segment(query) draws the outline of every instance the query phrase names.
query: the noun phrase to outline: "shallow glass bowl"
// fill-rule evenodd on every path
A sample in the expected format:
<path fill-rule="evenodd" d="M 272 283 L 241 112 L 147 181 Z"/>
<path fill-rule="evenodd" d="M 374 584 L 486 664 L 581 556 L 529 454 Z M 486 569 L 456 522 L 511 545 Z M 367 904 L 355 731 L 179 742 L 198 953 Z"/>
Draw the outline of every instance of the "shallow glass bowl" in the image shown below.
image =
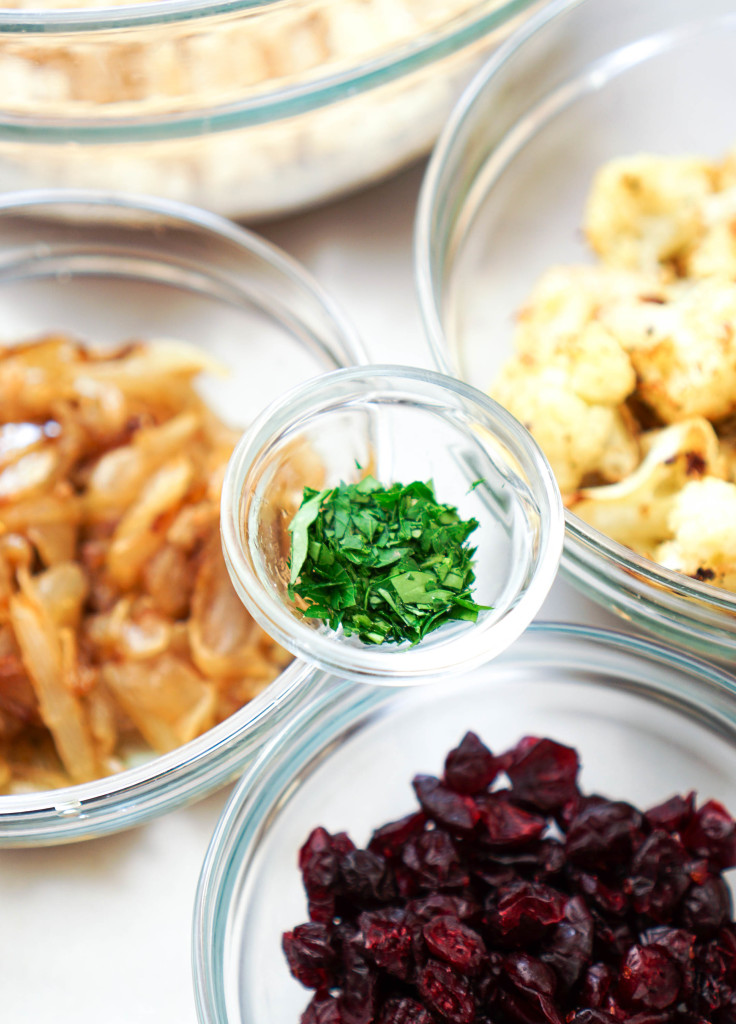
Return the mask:
<path fill-rule="evenodd" d="M 6 0 L 0 11 L 0 189 L 58 186 L 132 190 L 195 204 L 230 217 L 254 219 L 289 212 L 374 181 L 428 152 L 457 96 L 482 61 L 540 0 L 181 0 Z"/>
<path fill-rule="evenodd" d="M 204 348 L 230 371 L 228 377 L 203 380 L 203 394 L 226 422 L 243 428 L 269 399 L 301 380 L 365 358 L 352 329 L 304 271 L 268 243 L 218 218 L 178 204 L 95 193 L 33 192 L 0 196 L 0 309 L 4 342 L 26 339 L 57 330 L 99 345 L 157 337 L 177 338 Z M 130 826 L 204 794 L 235 776 L 293 704 L 309 693 L 311 674 L 306 665 L 293 663 L 249 704 L 209 732 L 164 756 L 139 758 L 125 771 L 96 781 L 53 791 L 0 796 L 0 845 L 31 845 L 91 837 Z M 99 228 L 98 219 L 114 223 L 114 227 Z"/>
<path fill-rule="evenodd" d="M 553 0 L 521 29 L 484 67 L 459 103 L 436 148 L 424 182 L 416 221 L 416 271 L 422 315 L 437 367 L 486 390 L 510 352 L 515 314 L 543 271 L 555 264 L 591 262 L 580 230 L 584 200 L 595 170 L 611 158 L 641 152 L 720 156 L 736 141 L 731 97 L 736 93 L 736 13 L 730 0 Z M 611 540 L 568 511 L 562 571 L 580 590 L 630 621 L 674 642 L 733 664 L 736 659 L 736 595 L 660 567 Z"/>
<path fill-rule="evenodd" d="M 578 749 L 582 760 L 581 789 L 650 806 L 676 793 L 696 789 L 702 801 L 711 796 L 733 806 L 736 789 L 736 679 L 646 640 L 578 627 L 535 624 L 510 648 L 492 662 L 439 686 L 395 690 L 350 686 L 326 679 L 312 707 L 303 709 L 243 777 L 218 824 L 203 865 L 195 907 L 193 941 L 195 990 L 200 1024 L 290 1024 L 298 1020 L 311 995 L 290 976 L 281 949 L 281 934 L 306 919 L 306 900 L 297 863 L 297 852 L 313 828 L 321 824 L 330 832 L 347 831 L 356 844 L 365 845 L 375 827 L 408 814 L 417 807 L 410 780 L 416 773 L 441 774 L 445 755 L 471 728 L 494 750 L 505 750 L 524 735 L 548 736 Z"/>

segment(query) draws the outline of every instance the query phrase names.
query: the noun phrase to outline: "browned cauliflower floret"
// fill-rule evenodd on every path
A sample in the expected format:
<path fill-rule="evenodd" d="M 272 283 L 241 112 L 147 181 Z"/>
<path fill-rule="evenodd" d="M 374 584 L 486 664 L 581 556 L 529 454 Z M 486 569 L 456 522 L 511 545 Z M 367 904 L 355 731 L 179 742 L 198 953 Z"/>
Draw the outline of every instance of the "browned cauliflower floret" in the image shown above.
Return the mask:
<path fill-rule="evenodd" d="M 711 425 L 705 419 L 695 419 L 651 432 L 642 436 L 642 446 L 646 451 L 645 458 L 636 470 L 619 483 L 581 490 L 569 504 L 576 514 L 598 530 L 647 557 L 652 557 L 661 543 L 672 536 L 671 515 L 678 496 L 691 480 L 700 478 L 705 473 L 719 474 L 721 470 L 718 439 Z"/>
<path fill-rule="evenodd" d="M 731 186 L 704 199 L 702 208 L 704 229 L 699 241 L 691 249 L 682 260 L 681 272 L 684 276 L 700 278 L 716 275 L 736 280 L 736 184 Z"/>
<path fill-rule="evenodd" d="M 640 273 L 600 265 L 596 266 L 574 265 L 552 267 L 542 275 L 519 313 L 514 339 L 514 347 L 517 352 L 534 354 L 537 358 L 554 355 L 557 350 L 568 351 L 571 339 L 580 337 L 597 320 L 601 309 L 620 301 L 634 301 L 643 296 L 664 296 L 663 286 L 656 277 L 645 277 Z"/>
<path fill-rule="evenodd" d="M 659 546 L 654 553 L 654 558 L 664 566 L 732 591 L 736 591 L 736 485 L 717 478 L 707 476 L 702 479 L 688 482 L 675 498 L 670 511 L 668 524 L 673 537 Z"/>
<path fill-rule="evenodd" d="M 700 240 L 704 231 L 703 200 L 714 192 L 717 182 L 717 173 L 713 165 L 698 157 L 671 157 L 640 154 L 610 161 L 596 173 L 588 199 L 585 216 L 585 231 L 592 248 L 609 264 L 654 273 L 661 265 L 677 260 Z"/>
<path fill-rule="evenodd" d="M 600 310 L 600 322 L 609 330 L 629 356 L 638 378 L 637 397 L 652 408 L 665 423 L 678 422 L 696 416 L 703 416 L 715 422 L 726 417 L 736 409 L 736 283 L 716 277 L 693 282 L 679 281 L 662 289 L 658 295 L 611 303 Z"/>
<path fill-rule="evenodd" d="M 595 473 L 606 479 L 619 479 L 631 471 L 638 461 L 638 448 L 635 436 L 625 412 L 611 404 L 592 402 L 576 392 L 573 376 L 562 361 L 552 364 L 544 364 L 525 357 L 516 357 L 507 363 L 493 387 L 492 395 L 529 429 L 541 446 L 551 465 L 563 494 L 573 491 L 589 473 Z"/>
<path fill-rule="evenodd" d="M 631 471 L 639 460 L 639 450 L 631 419 L 622 405 L 635 386 L 635 374 L 629 359 L 613 335 L 595 319 L 600 303 L 612 295 L 629 294 L 634 284 L 630 275 L 587 267 L 555 268 L 543 277 L 520 316 L 514 343 L 518 354 L 507 363 L 493 386 L 492 395 L 530 429 L 547 455 L 563 493 L 575 490 L 590 472 L 605 480 L 617 480 Z"/>

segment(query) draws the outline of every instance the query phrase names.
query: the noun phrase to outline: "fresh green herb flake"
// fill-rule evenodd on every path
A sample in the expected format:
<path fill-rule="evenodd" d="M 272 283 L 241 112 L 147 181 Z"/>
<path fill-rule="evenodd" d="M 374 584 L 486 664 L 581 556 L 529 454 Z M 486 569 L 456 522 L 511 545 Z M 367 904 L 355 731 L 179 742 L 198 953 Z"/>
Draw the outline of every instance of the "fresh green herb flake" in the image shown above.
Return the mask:
<path fill-rule="evenodd" d="M 475 621 L 483 608 L 472 600 L 474 550 L 465 542 L 478 525 L 476 520 L 461 521 L 456 507 L 437 503 L 432 482 L 397 483 L 387 488 L 369 475 L 356 484 L 344 484 L 318 492 L 308 488 L 290 526 L 291 550 L 289 597 L 303 600 L 305 616 L 325 621 L 334 629 L 342 628 L 347 636 L 355 634 L 366 644 L 408 641 L 415 645 L 429 632 L 450 621 L 461 619 Z"/>

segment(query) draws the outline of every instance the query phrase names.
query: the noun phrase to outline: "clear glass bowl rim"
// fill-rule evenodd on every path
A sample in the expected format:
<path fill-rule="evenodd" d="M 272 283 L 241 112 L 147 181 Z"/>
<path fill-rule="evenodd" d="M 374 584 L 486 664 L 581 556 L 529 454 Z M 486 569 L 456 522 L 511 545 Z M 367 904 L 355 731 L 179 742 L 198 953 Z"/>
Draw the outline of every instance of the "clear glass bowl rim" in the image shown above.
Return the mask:
<path fill-rule="evenodd" d="M 269 742 L 241 779 L 228 801 L 214 831 L 203 862 L 195 898 L 192 935 L 192 964 L 196 1007 L 200 1024 L 229 1024 L 221 989 L 220 945 L 224 937 L 230 900 L 237 899 L 238 870 L 248 863 L 283 794 L 316 754 L 352 725 L 357 717 L 391 700 L 391 691 L 366 687 L 350 690 L 347 684 L 331 680 L 318 690 L 311 704 L 301 710 L 280 733 Z M 597 628 L 564 623 L 534 622 L 524 635 L 554 645 L 556 640 L 579 641 L 588 645 L 588 662 L 599 649 L 661 665 L 687 679 L 696 678 L 712 695 L 712 701 L 701 710 L 722 713 L 718 700 L 728 705 L 729 729 L 736 739 L 736 678 L 714 666 L 647 638 Z M 666 704 L 672 702 L 668 687 L 663 683 L 654 694 L 650 686 L 644 689 L 646 697 Z M 506 655 L 513 658 L 513 646 Z"/>
<path fill-rule="evenodd" d="M 443 201 L 442 184 L 447 164 L 452 160 L 467 121 L 472 119 L 475 106 L 501 70 L 511 61 L 522 62 L 526 44 L 549 24 L 585 4 L 593 4 L 596 0 L 551 0 L 503 43 L 478 72 L 466 88 L 446 124 L 431 155 L 420 191 L 414 226 L 414 255 L 415 285 L 425 332 L 435 364 L 443 373 L 452 374 L 434 283 L 439 267 L 435 265 L 434 218 Z M 590 526 L 569 510 L 565 509 L 566 537 L 595 550 L 627 572 L 656 587 L 663 588 L 686 600 L 697 598 L 717 610 L 736 616 L 736 595 L 656 564 Z M 456 247 L 461 239 L 455 237 L 452 241 Z"/>
<path fill-rule="evenodd" d="M 554 582 L 561 554 L 564 532 L 561 497 L 550 467 L 534 439 L 510 414 L 487 395 L 453 377 L 416 367 L 375 364 L 332 371 L 287 391 L 256 418 L 238 442 L 225 474 L 221 507 L 221 529 L 227 565 L 252 613 L 266 631 L 300 658 L 331 674 L 345 674 L 355 681 L 395 686 L 424 682 L 446 672 L 467 669 L 488 660 L 487 639 L 502 628 L 505 647 L 516 639 L 536 614 Z M 328 406 L 332 392 L 339 395 L 342 386 L 384 381 L 401 383 L 402 399 L 414 389 L 418 397 L 426 386 L 437 396 L 447 395 L 473 410 L 474 418 L 515 457 L 525 462 L 530 474 L 529 487 L 540 506 L 540 532 L 534 578 L 506 615 L 495 623 L 473 626 L 441 646 L 419 644 L 415 649 L 400 649 L 346 646 L 299 623 L 262 586 L 241 541 L 240 522 L 241 495 L 250 470 L 262 449 L 275 437 L 288 434 L 292 423 L 321 405 Z"/>
<path fill-rule="evenodd" d="M 36 114 L 0 114 L 0 140 L 18 143 L 59 143 L 70 141 L 89 145 L 120 142 L 152 142 L 243 128 L 292 117 L 336 103 L 406 76 L 464 48 L 535 4 L 539 0 L 501 0 L 499 7 L 491 0 L 478 0 L 477 8 L 423 33 L 345 68 L 332 70 L 302 82 L 280 83 L 230 103 L 213 105 L 195 112 L 183 111 L 148 116 L 106 117 L 98 110 L 88 116 L 44 118 Z M 0 35 L 29 37 L 103 32 L 195 20 L 280 6 L 284 0 L 154 0 L 138 5 L 77 10 L 27 11 L 0 8 Z"/>
<path fill-rule="evenodd" d="M 307 698 L 318 681 L 311 667 L 295 659 L 263 692 L 226 720 L 182 747 L 111 776 L 54 790 L 0 796 L 0 847 L 52 844 L 96 836 L 128 828 L 199 797 L 231 779 L 243 764 L 242 742 L 269 730 L 268 714 L 285 710 Z M 139 211 L 166 217 L 170 222 L 235 245 L 273 270 L 320 308 L 336 328 L 345 350 L 357 364 L 367 360 L 364 348 L 350 322 L 306 270 L 280 249 L 259 236 L 219 216 L 182 203 L 131 194 L 90 190 L 49 189 L 0 194 L 0 267 L 4 248 L 2 233 L 4 217 L 21 213 L 38 213 L 62 207 L 110 208 L 122 213 Z"/>

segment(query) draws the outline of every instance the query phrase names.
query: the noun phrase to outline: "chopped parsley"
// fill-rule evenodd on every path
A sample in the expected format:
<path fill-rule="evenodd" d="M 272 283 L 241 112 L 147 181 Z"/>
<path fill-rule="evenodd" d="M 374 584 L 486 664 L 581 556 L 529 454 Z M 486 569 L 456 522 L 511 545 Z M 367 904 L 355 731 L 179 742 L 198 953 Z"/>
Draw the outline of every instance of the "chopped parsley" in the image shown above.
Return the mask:
<path fill-rule="evenodd" d="M 302 599 L 304 615 L 325 621 L 336 631 L 340 626 L 347 636 L 355 634 L 366 644 L 409 641 L 416 645 L 426 634 L 449 621 L 460 619 L 475 621 L 482 607 L 472 600 L 474 549 L 465 542 L 478 525 L 477 519 L 461 520 L 456 507 L 437 502 L 431 482 L 396 483 L 386 488 L 370 475 L 355 484 L 344 484 L 320 491 L 305 488 L 301 505 L 290 524 L 291 544 L 289 597 Z"/>

